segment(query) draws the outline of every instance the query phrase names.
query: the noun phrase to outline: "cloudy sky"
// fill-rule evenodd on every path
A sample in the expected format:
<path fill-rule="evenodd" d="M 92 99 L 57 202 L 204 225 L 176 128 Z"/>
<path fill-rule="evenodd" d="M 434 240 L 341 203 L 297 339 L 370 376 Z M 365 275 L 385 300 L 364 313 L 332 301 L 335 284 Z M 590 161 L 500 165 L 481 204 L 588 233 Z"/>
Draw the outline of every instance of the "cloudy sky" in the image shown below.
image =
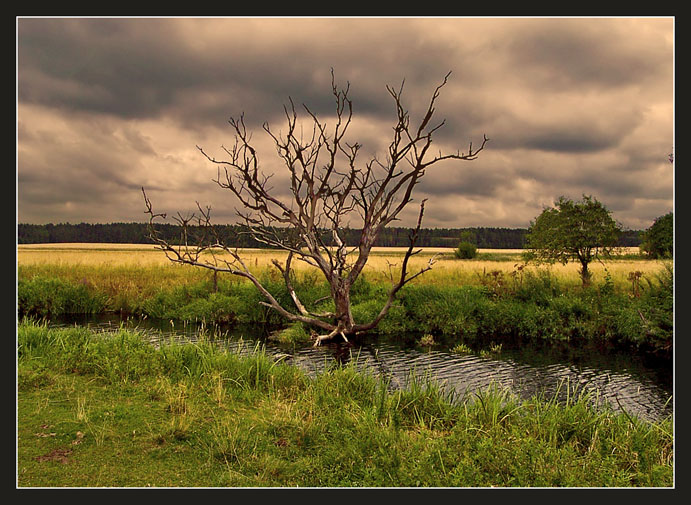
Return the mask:
<path fill-rule="evenodd" d="M 172 213 L 210 205 L 215 222 L 232 222 L 237 202 L 212 181 L 218 172 L 197 150 L 197 144 L 218 158 L 234 139 L 227 119 L 243 114 L 252 131 L 263 171 L 272 174 L 279 193 L 285 171 L 261 123 L 279 131 L 286 126 L 283 108 L 290 97 L 297 105 L 305 104 L 327 121 L 332 117 L 331 68 L 339 85 L 349 84 L 355 119 L 348 139 L 363 145 L 361 163 L 373 154 L 384 154 L 391 137 L 396 108 L 385 86 L 399 87 L 405 79 L 403 101 L 415 119 L 449 70 L 450 77 L 439 98 L 435 118 L 446 121 L 434 145 L 444 152 L 466 151 L 471 140 L 477 146 L 485 133 L 491 140 L 477 160 L 438 164 L 428 171 L 414 194 L 415 201 L 428 198 L 424 227 L 498 226 L 523 228 L 561 195 L 576 199 L 587 193 L 605 204 L 626 229 L 645 229 L 659 216 L 673 209 L 674 169 L 668 158 L 674 147 L 674 18 L 474 18 L 17 18 L 17 218 L 20 223 L 145 222 L 142 185 L 158 211 Z M 412 204 L 399 225 L 413 225 L 418 206 Z"/>

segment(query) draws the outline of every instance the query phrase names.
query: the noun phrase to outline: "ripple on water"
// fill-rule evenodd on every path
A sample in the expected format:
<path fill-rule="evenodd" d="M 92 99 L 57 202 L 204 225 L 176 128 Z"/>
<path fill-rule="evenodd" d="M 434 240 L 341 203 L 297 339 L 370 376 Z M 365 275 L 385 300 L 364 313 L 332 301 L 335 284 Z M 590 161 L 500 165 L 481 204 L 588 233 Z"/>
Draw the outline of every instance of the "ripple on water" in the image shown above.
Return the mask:
<path fill-rule="evenodd" d="M 526 351 L 525 345 L 519 352 L 503 352 L 497 355 L 483 356 L 407 347 L 386 342 L 371 342 L 360 346 L 329 343 L 316 348 L 309 346 L 287 349 L 245 331 L 241 334 L 228 334 L 224 340 L 214 340 L 224 347 L 241 355 L 247 355 L 261 348 L 269 355 L 300 367 L 310 376 L 316 376 L 335 364 L 353 363 L 359 370 L 387 379 L 393 388 L 407 387 L 413 377 L 419 380 L 432 380 L 451 390 L 457 398 L 485 389 L 494 384 L 508 388 L 524 399 L 540 393 L 547 398 L 564 398 L 568 395 L 588 393 L 595 404 L 609 404 L 615 411 L 624 410 L 641 418 L 653 421 L 672 415 L 671 386 L 657 379 L 657 374 L 640 363 L 621 364 L 621 358 L 608 362 L 605 355 L 599 355 L 589 364 L 587 357 L 579 356 L 577 363 L 553 357 L 543 349 L 536 348 Z M 194 341 L 198 334 L 193 326 L 177 331 L 169 327 L 166 332 L 141 320 L 132 326 L 149 333 L 154 344 Z M 77 322 L 107 331 L 120 329 L 122 321 L 95 321 Z"/>

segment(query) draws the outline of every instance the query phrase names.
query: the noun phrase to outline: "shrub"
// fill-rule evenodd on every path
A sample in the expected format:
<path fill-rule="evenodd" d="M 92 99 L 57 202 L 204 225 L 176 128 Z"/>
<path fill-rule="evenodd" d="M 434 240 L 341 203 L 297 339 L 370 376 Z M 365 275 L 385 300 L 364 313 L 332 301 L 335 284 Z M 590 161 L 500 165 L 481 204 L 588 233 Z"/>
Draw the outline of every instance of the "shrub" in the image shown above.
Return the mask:
<path fill-rule="evenodd" d="M 562 294 L 563 290 L 558 281 L 549 271 L 544 270 L 540 270 L 536 272 L 526 272 L 520 286 L 516 288 L 514 295 L 519 301 L 531 303 L 541 306 L 548 306 L 551 299 L 558 295 Z"/>
<path fill-rule="evenodd" d="M 407 317 L 418 332 L 449 335 L 470 336 L 475 335 L 475 327 L 471 316 L 475 307 L 483 302 L 487 297 L 485 289 L 471 286 L 449 287 L 417 286 L 410 286 L 402 291 L 401 302 L 406 310 Z"/>
<path fill-rule="evenodd" d="M 459 243 L 459 244 L 455 251 L 455 256 L 459 259 L 472 259 L 476 257 L 477 253 L 477 247 L 473 244 L 469 242 L 464 241 Z"/>

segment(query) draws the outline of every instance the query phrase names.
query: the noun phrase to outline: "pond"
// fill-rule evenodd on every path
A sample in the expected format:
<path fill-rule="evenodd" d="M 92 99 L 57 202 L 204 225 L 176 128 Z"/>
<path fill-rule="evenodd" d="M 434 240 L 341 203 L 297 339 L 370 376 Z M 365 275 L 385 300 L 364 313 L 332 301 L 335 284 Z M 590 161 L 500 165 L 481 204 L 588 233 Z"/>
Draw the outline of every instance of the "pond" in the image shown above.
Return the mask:
<path fill-rule="evenodd" d="M 86 316 L 53 320 L 54 325 L 83 325 L 106 331 L 122 327 L 139 330 L 149 335 L 152 343 L 194 341 L 202 334 L 211 335 L 218 344 L 240 354 L 254 352 L 258 347 L 275 359 L 296 365 L 312 377 L 333 365 L 353 362 L 357 368 L 388 379 L 392 387 L 405 387 L 412 378 L 433 379 L 459 399 L 495 384 L 508 388 L 525 399 L 539 393 L 548 398 L 587 391 L 599 405 L 608 404 L 616 411 L 623 410 L 644 420 L 657 421 L 673 414 L 673 363 L 611 350 L 592 344 L 578 347 L 566 344 L 533 344 L 502 342 L 501 347 L 491 352 L 488 346 L 466 354 L 452 352 L 453 343 L 440 342 L 430 346 L 422 346 L 418 338 L 408 335 L 398 339 L 373 337 L 359 343 L 326 343 L 318 347 L 281 345 L 267 338 L 267 330 L 254 327 L 243 327 L 226 330 L 219 327 L 208 328 L 203 325 L 145 319 L 122 319 L 118 316 Z"/>

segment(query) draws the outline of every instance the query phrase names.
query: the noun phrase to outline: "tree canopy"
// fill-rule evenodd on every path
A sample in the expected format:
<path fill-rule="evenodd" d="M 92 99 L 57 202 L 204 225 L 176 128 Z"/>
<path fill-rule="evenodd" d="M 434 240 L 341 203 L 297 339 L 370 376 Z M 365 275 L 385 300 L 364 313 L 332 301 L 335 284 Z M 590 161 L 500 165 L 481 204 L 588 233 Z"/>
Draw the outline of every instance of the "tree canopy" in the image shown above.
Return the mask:
<path fill-rule="evenodd" d="M 60 223 L 39 224 L 17 223 L 17 244 L 58 243 L 124 243 L 151 244 L 147 223 Z M 456 248 L 463 233 L 470 233 L 478 249 L 524 249 L 527 228 L 476 227 L 474 228 L 420 228 L 417 245 L 421 247 L 441 247 Z M 266 245 L 253 239 L 249 234 L 243 233 L 243 228 L 239 225 L 217 225 L 229 245 L 236 247 L 266 248 Z M 379 247 L 403 247 L 409 244 L 410 228 L 389 226 L 381 231 L 374 244 Z M 624 230 L 616 244 L 621 247 L 636 247 L 640 245 L 645 230 Z M 161 234 L 165 236 L 172 242 L 181 236 L 181 228 L 174 224 L 157 224 Z M 346 228 L 342 230 L 345 243 L 351 247 L 357 244 L 362 231 L 358 228 Z"/>
<path fill-rule="evenodd" d="M 564 264 L 570 261 L 578 261 L 582 267 L 580 273 L 583 284 L 588 285 L 590 278 L 589 263 L 603 255 L 608 256 L 617 243 L 622 227 L 612 218 L 609 210 L 594 197 L 583 195 L 582 201 L 574 201 L 562 196 L 555 202 L 555 207 L 545 209 L 530 225 L 526 238 L 526 244 L 534 261 L 550 263 L 557 262 Z"/>
<path fill-rule="evenodd" d="M 671 258 L 673 254 L 674 239 L 673 234 L 674 222 L 673 213 L 670 212 L 655 219 L 654 224 L 642 233 L 642 240 L 641 249 L 649 256 L 653 258 Z"/>

